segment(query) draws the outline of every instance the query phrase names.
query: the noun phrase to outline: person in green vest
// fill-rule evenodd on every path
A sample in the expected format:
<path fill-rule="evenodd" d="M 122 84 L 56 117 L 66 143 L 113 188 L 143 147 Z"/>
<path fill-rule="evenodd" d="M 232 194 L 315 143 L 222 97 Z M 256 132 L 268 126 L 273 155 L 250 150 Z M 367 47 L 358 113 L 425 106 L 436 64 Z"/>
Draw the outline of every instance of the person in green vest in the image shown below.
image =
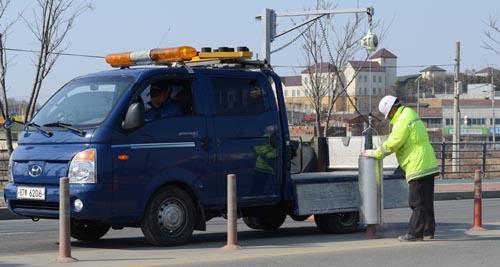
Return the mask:
<path fill-rule="evenodd" d="M 401 104 L 397 98 L 391 95 L 387 95 L 381 99 L 378 109 L 390 122 L 392 126 L 392 130 L 388 138 L 380 147 L 375 150 L 367 150 L 362 153 L 366 156 L 381 159 L 393 153 L 396 153 L 396 157 L 400 166 L 405 173 L 405 178 L 409 185 L 409 205 L 412 210 L 407 234 L 398 237 L 398 241 L 420 241 L 424 239 L 434 239 L 435 229 L 434 204 L 434 178 L 439 172 L 436 157 L 433 149 L 430 143 L 426 128 L 416 112 L 412 109 Z"/>

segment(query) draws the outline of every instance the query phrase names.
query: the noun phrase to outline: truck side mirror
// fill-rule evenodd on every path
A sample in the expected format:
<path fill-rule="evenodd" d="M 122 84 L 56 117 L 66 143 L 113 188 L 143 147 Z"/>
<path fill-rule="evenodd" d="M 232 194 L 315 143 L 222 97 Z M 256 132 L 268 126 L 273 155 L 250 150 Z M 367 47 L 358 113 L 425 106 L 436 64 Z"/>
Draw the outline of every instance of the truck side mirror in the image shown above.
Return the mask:
<path fill-rule="evenodd" d="M 122 129 L 126 130 L 130 130 L 134 129 L 139 128 L 145 125 L 145 109 L 143 101 L 138 101 L 138 102 L 131 104 L 128 109 L 124 120 L 122 123 Z"/>
<path fill-rule="evenodd" d="M 3 124 L 2 127 L 5 129 L 10 129 L 12 126 L 14 122 L 12 119 L 8 118 L 7 118 Z"/>

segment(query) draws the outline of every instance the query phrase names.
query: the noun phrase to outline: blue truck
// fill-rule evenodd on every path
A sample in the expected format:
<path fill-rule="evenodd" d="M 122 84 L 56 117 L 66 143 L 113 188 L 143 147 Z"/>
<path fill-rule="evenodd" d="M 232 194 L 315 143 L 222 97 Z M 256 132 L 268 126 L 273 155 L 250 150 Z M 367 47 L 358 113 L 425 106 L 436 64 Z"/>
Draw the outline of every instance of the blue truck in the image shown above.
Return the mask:
<path fill-rule="evenodd" d="M 275 230 L 282 225 L 287 214 L 296 220 L 303 220 L 313 214 L 319 229 L 329 233 L 345 233 L 355 231 L 358 225 L 359 195 L 356 183 L 356 173 L 306 173 L 291 175 L 291 166 L 297 149 L 290 139 L 281 79 L 265 63 L 249 59 L 253 56 L 246 47 L 197 50 L 191 47 L 179 47 L 108 55 L 105 60 L 117 69 L 105 71 L 76 78 L 64 85 L 41 107 L 19 136 L 18 144 L 9 161 L 9 181 L 4 190 L 6 204 L 13 213 L 37 220 L 41 218 L 58 218 L 60 177 L 68 177 L 70 182 L 71 234 L 73 238 L 84 241 L 96 240 L 104 236 L 111 228 L 140 227 L 147 241 L 154 245 L 167 246 L 181 245 L 188 241 L 194 230 L 206 230 L 206 221 L 226 214 L 227 184 L 226 175 L 232 173 L 237 175 L 237 195 L 238 215 L 252 229 Z M 157 66 L 138 66 L 153 63 Z"/>

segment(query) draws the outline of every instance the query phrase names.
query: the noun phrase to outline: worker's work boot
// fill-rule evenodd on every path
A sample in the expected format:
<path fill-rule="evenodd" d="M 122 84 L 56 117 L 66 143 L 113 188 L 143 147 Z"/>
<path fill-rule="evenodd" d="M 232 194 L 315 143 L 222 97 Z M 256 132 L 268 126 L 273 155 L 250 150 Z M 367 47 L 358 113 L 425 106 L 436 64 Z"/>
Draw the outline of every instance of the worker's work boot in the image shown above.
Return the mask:
<path fill-rule="evenodd" d="M 423 238 L 425 240 L 434 240 L 434 235 L 432 234 L 426 234 L 428 235 L 424 235 Z"/>
<path fill-rule="evenodd" d="M 398 240 L 401 242 L 410 242 L 417 241 L 421 241 L 424 239 L 421 237 L 416 237 L 412 235 L 408 234 L 404 234 L 406 235 L 402 235 L 398 237 Z"/>

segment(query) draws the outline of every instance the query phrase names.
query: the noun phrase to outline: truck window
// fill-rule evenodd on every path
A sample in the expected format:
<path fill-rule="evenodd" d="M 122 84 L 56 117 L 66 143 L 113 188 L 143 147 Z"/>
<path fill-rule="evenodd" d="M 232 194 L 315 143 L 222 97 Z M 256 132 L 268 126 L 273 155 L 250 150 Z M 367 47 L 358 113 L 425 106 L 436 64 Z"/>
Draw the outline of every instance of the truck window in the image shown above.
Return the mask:
<path fill-rule="evenodd" d="M 97 126 L 103 122 L 123 94 L 132 84 L 134 80 L 132 77 L 117 76 L 119 77 L 95 77 L 76 79 L 68 83 L 57 92 L 47 101 L 36 115 L 32 121 L 41 125 L 58 122 L 70 124 L 76 127 L 80 127 Z"/>
<path fill-rule="evenodd" d="M 145 104 L 145 115 L 147 122 L 159 119 L 191 115 L 194 115 L 194 110 L 193 103 L 191 82 L 186 80 L 163 80 L 159 81 L 156 81 L 149 84 L 140 95 Z"/>
<path fill-rule="evenodd" d="M 257 79 L 233 78 L 221 78 L 215 77 L 213 80 L 213 89 L 215 97 L 217 115 L 256 115 L 266 112 L 265 94 Z"/>

